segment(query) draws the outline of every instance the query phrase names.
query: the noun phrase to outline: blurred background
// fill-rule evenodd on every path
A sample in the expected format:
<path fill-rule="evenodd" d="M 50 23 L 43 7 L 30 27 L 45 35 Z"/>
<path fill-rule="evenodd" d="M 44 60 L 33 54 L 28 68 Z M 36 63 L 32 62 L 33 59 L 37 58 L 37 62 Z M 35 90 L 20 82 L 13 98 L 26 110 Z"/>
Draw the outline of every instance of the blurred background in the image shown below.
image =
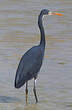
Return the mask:
<path fill-rule="evenodd" d="M 22 0 L 0 0 L 0 110 L 72 110 L 72 0 Z M 46 47 L 44 60 L 37 82 L 37 92 L 39 100 L 39 104 L 35 104 L 35 99 L 33 93 L 33 80 L 29 81 L 29 88 L 28 105 L 25 104 L 25 86 L 18 90 L 14 88 L 14 81 L 17 67 L 19 63 L 21 56 L 30 48 L 35 45 L 39 44 L 40 36 L 39 30 L 37 22 L 38 22 L 38 16 L 42 8 L 45 8 L 56 11 L 63 11 L 64 15 L 65 16 L 58 17 L 60 16 L 50 16 L 44 17 L 43 22 L 45 30 L 46 38 Z"/>

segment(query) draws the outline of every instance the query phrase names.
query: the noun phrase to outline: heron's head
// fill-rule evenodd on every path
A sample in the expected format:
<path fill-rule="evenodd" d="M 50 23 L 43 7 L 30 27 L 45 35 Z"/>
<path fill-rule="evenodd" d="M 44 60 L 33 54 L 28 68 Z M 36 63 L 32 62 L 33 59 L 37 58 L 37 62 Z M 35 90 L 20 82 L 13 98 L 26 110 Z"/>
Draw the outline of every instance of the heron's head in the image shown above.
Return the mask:
<path fill-rule="evenodd" d="M 62 16 L 64 15 L 55 11 L 51 11 L 47 9 L 43 9 L 43 11 L 42 9 L 40 15 L 43 15 L 41 16 L 46 15 L 55 15 Z"/>
<path fill-rule="evenodd" d="M 48 9 L 44 9 L 40 11 L 42 12 L 39 14 L 44 15 L 48 15 L 49 11 Z"/>

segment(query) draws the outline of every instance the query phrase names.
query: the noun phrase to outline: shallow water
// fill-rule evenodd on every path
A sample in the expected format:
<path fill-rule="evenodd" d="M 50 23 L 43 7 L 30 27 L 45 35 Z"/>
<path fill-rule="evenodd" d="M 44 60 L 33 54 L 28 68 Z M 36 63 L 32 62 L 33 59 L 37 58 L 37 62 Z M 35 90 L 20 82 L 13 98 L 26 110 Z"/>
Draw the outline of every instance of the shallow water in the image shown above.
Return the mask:
<path fill-rule="evenodd" d="M 1 0 L 0 7 L 0 110 L 72 110 L 72 0 L 35 0 L 37 1 L 29 0 L 8 0 L 10 1 L 5 0 Z M 53 10 L 64 11 L 64 16 L 60 17 L 56 16 L 48 16 L 43 19 L 45 29 L 46 37 L 46 48 L 44 60 L 39 76 L 37 82 L 37 90 L 39 102 L 38 104 L 35 104 L 35 101 L 33 93 L 33 80 L 29 81 L 29 90 L 28 105 L 25 104 L 25 87 L 22 87 L 22 88 L 18 90 L 14 88 L 14 80 L 17 67 L 21 57 L 27 50 L 33 46 L 38 44 L 40 39 L 39 35 L 39 31 L 37 23 L 38 14 L 42 8 L 47 8 Z"/>

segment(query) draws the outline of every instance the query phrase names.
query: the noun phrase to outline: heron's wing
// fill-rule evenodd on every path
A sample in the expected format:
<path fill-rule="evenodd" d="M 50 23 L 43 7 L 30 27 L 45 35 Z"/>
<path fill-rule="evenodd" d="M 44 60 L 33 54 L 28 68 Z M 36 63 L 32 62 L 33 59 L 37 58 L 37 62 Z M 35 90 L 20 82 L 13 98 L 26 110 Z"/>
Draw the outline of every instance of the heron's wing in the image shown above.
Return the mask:
<path fill-rule="evenodd" d="M 16 77 L 18 77 L 21 81 L 23 77 L 24 78 L 25 78 L 26 81 L 29 77 L 33 77 L 34 73 L 37 73 L 40 69 L 42 62 L 42 56 L 43 58 L 41 50 L 38 46 L 38 49 L 36 45 L 35 47 L 34 47 L 29 50 L 23 55 L 21 59 L 16 73 Z"/>

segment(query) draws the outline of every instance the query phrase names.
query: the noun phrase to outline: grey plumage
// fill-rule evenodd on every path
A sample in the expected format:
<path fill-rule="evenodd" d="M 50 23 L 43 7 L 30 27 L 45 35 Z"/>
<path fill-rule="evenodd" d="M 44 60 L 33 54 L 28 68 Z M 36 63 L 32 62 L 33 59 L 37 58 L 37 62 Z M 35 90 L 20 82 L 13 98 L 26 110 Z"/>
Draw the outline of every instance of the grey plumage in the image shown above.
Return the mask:
<path fill-rule="evenodd" d="M 19 88 L 24 85 L 24 83 L 33 78 L 34 76 L 34 78 L 38 76 L 37 75 L 39 71 L 42 64 L 42 61 L 44 54 L 43 50 L 44 52 L 44 47 L 42 47 L 39 45 L 40 46 L 35 46 L 33 47 L 24 54 L 21 59 L 16 73 L 15 82 L 15 87 L 18 88 Z"/>
<path fill-rule="evenodd" d="M 33 77 L 34 79 L 34 89 L 33 89 L 36 101 L 37 104 L 38 100 L 36 93 L 36 86 L 35 88 L 36 84 L 36 79 L 38 75 L 39 71 L 41 67 L 44 55 L 45 45 L 45 35 L 43 26 L 42 21 L 42 16 L 48 14 L 49 10 L 43 9 L 45 10 L 42 10 L 38 18 L 38 24 L 40 31 L 41 37 L 40 44 L 37 46 L 35 46 L 28 50 L 22 57 L 19 64 L 16 72 L 15 81 L 15 88 L 19 88 L 22 87 L 26 82 L 26 102 L 27 104 L 28 89 L 28 81 L 32 79 Z"/>
<path fill-rule="evenodd" d="M 38 100 L 36 93 L 36 79 L 37 77 L 42 64 L 44 55 L 45 47 L 45 34 L 42 22 L 42 19 L 43 15 L 56 15 L 63 16 L 63 14 L 61 14 L 57 12 L 58 13 L 50 11 L 47 9 L 43 9 L 40 13 L 40 15 L 38 17 L 38 24 L 40 31 L 41 38 L 40 43 L 38 46 L 35 46 L 28 50 L 22 57 L 19 64 L 16 72 L 15 81 L 15 86 L 16 88 L 20 88 L 22 86 L 26 83 L 26 101 L 27 103 L 28 89 L 28 81 L 32 79 L 33 77 L 34 79 L 34 89 L 33 89 L 36 101 L 37 104 Z"/>
<path fill-rule="evenodd" d="M 44 15 L 48 14 L 49 10 L 45 9 L 43 9 L 40 14 L 38 18 L 38 25 L 40 30 L 41 36 L 40 44 L 37 46 L 35 46 L 28 50 L 22 57 L 18 66 L 17 73 L 16 71 L 15 83 L 15 87 L 18 88 L 19 88 L 25 84 L 25 82 L 26 82 L 34 77 L 35 78 L 36 78 L 41 67 L 43 59 L 45 47 L 45 35 L 43 26 L 42 21 L 43 14 Z"/>

